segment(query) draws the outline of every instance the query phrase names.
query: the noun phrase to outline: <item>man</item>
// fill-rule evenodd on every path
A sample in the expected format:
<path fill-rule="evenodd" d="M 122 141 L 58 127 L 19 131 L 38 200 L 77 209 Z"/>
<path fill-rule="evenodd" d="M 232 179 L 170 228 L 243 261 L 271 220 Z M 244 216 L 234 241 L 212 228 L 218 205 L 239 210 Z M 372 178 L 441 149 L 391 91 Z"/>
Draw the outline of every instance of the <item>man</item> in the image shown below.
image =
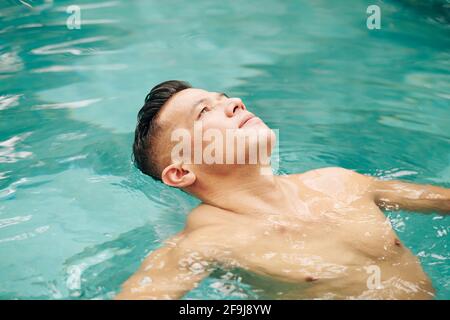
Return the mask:
<path fill-rule="evenodd" d="M 243 281 L 260 290 L 260 297 L 268 299 L 367 299 L 433 299 L 434 291 L 417 258 L 401 243 L 380 208 L 390 208 L 418 211 L 450 212 L 450 190 L 430 185 L 419 185 L 397 181 L 382 181 L 341 168 L 324 168 L 293 175 L 277 176 L 265 170 L 270 164 L 260 161 L 249 163 L 249 156 L 245 155 L 245 163 L 238 162 L 233 155 L 232 162 L 191 161 L 198 150 L 183 150 L 181 157 L 174 156 L 174 148 L 178 148 L 173 133 L 180 129 L 194 136 L 200 124 L 202 133 L 215 129 L 215 137 L 226 136 L 228 132 L 243 133 L 253 131 L 265 132 L 267 139 L 245 140 L 245 150 L 249 151 L 255 142 L 260 148 L 265 142 L 271 152 L 275 137 L 263 121 L 250 113 L 240 99 L 228 97 L 224 94 L 193 88 L 187 83 L 179 81 L 167 81 L 153 88 L 139 113 L 133 149 L 136 166 L 144 173 L 195 196 L 203 202 L 188 215 L 184 230 L 174 236 L 147 257 L 140 268 L 124 285 L 116 299 L 179 299 L 216 268 L 234 270 L 242 275 Z M 219 144 L 213 157 L 228 149 Z M 190 140 L 187 147 L 199 146 Z M 200 144 L 201 152 L 209 147 Z"/>

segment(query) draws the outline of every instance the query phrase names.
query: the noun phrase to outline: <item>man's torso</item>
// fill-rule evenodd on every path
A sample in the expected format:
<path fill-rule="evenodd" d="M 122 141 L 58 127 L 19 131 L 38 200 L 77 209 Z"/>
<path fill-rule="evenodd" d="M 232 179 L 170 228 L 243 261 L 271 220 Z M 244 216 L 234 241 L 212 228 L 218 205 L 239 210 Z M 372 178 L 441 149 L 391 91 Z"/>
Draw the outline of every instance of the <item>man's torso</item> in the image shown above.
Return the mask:
<path fill-rule="evenodd" d="M 227 211 L 203 204 L 189 216 L 186 234 L 196 240 L 196 249 L 207 252 L 222 269 L 233 269 L 264 298 L 326 298 L 391 298 L 408 299 L 433 298 L 433 289 L 418 260 L 398 239 L 389 222 L 367 191 L 367 182 L 358 175 L 342 169 L 329 168 L 310 171 L 303 174 L 278 177 L 291 201 L 287 206 L 290 212 L 262 213 L 252 215 Z"/>

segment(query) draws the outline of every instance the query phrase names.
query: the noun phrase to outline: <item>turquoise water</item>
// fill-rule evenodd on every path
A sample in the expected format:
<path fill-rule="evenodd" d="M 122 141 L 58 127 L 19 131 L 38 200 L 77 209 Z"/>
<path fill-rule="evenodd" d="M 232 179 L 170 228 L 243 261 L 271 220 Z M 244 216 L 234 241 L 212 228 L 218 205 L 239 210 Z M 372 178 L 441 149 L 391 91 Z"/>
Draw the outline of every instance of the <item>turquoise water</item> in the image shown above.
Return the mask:
<path fill-rule="evenodd" d="M 112 297 L 121 284 L 138 266 L 147 253 L 160 245 L 161 241 L 182 228 L 187 212 L 198 203 L 180 192 L 165 188 L 138 173 L 131 165 L 130 154 L 136 115 L 148 90 L 160 81 L 174 78 L 187 80 L 196 86 L 240 96 L 250 109 L 279 131 L 280 174 L 294 173 L 325 166 L 340 166 L 382 178 L 395 178 L 450 187 L 450 13 L 445 1 L 235 1 L 227 3 L 204 1 L 76 1 L 81 7 L 81 29 L 68 30 L 66 7 L 74 1 L 32 1 L 33 10 L 15 0 L 0 2 L 0 299 L 21 299 L 106 299 Z M 437 299 L 450 299 L 449 219 L 435 214 L 426 215 L 404 212 L 388 212 L 394 228 L 408 247 L 419 256 L 437 291 Z M 258 298 L 257 294 L 232 273 L 216 273 L 207 279 L 185 298 L 224 299 Z M 377 3 L 382 9 L 381 30 L 367 30 L 366 25 L 366 7 Z"/>

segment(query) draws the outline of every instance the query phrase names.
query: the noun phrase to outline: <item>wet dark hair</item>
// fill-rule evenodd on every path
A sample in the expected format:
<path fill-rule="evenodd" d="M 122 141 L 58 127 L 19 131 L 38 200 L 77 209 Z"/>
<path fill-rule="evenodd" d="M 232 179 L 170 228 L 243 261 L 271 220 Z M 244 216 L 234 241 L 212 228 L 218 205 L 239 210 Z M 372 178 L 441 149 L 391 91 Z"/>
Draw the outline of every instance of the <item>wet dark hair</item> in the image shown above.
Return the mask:
<path fill-rule="evenodd" d="M 161 173 L 158 166 L 156 144 L 160 127 L 157 122 L 159 112 L 168 100 L 177 93 L 181 91 L 193 87 L 187 82 L 176 80 L 169 80 L 161 83 L 152 88 L 146 97 L 144 105 L 140 110 L 137 116 L 137 123 L 135 131 L 135 136 L 133 146 L 133 161 L 136 167 L 143 173 L 152 177 L 157 180 L 161 181 Z"/>

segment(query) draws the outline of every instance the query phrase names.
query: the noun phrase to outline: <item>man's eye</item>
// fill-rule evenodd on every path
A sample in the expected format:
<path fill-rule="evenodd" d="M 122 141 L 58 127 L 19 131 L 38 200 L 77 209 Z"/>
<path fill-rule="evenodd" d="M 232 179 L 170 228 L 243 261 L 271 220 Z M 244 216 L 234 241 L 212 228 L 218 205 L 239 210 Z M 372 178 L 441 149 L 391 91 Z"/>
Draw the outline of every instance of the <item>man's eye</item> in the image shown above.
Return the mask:
<path fill-rule="evenodd" d="M 208 107 L 204 107 L 199 114 L 199 119 L 205 112 L 209 111 Z"/>

